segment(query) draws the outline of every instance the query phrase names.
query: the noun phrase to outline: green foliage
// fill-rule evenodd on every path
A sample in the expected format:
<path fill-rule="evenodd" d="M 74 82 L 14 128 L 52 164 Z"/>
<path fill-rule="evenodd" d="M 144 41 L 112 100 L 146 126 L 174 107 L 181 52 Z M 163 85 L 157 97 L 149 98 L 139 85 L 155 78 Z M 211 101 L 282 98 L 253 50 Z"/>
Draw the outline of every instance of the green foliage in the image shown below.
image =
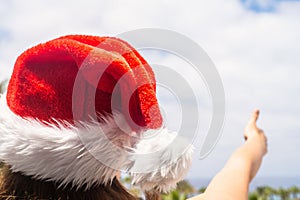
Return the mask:
<path fill-rule="evenodd" d="M 252 200 L 258 200 L 259 198 L 259 196 L 257 192 L 253 192 L 249 194 L 249 198 L 247 199 Z"/>
<path fill-rule="evenodd" d="M 300 190 L 297 186 L 293 186 L 288 188 L 282 188 L 282 187 L 277 189 L 269 186 L 259 186 L 253 191 L 249 193 L 248 199 L 251 200 L 298 200 L 300 196 Z M 162 200 L 185 200 L 189 197 L 205 192 L 206 188 L 207 187 L 202 187 L 197 190 L 187 181 L 185 180 L 178 183 L 176 190 L 174 190 L 167 194 L 163 194 L 162 196 Z M 138 197 L 142 195 L 141 191 L 137 187 L 133 187 L 130 183 L 131 183 L 131 178 L 129 177 L 123 177 L 122 182 L 128 187 L 130 192 Z"/>
<path fill-rule="evenodd" d="M 204 193 L 206 189 L 206 187 L 201 187 L 197 192 L 200 194 Z"/>
<path fill-rule="evenodd" d="M 251 192 L 248 199 L 251 200 L 272 200 L 276 199 L 285 200 L 296 200 L 299 198 L 300 194 L 300 190 L 298 187 L 294 186 L 293 186 L 289 188 L 283 188 L 281 187 L 277 189 L 267 186 L 259 186 L 261 187 L 257 187 L 255 191 Z"/>
<path fill-rule="evenodd" d="M 278 195 L 280 196 L 281 200 L 290 200 L 289 196 L 290 196 L 289 192 L 290 191 L 283 188 L 279 188 L 278 191 Z"/>
<path fill-rule="evenodd" d="M 290 194 L 292 198 L 293 199 L 297 199 L 297 198 L 300 193 L 300 188 L 297 187 L 297 186 L 293 186 L 288 189 Z"/>
<path fill-rule="evenodd" d="M 182 193 L 177 190 L 175 190 L 167 194 L 162 195 L 162 200 L 185 200 L 187 198 L 186 194 Z"/>
<path fill-rule="evenodd" d="M 177 188 L 176 188 L 179 192 L 187 194 L 195 193 L 196 191 L 195 189 L 188 181 L 184 180 L 182 181 L 181 181 L 177 184 Z"/>
<path fill-rule="evenodd" d="M 188 195 L 196 192 L 196 190 L 188 181 L 184 180 L 182 181 L 181 181 L 177 184 L 177 188 L 171 192 L 167 194 L 162 195 L 162 200 L 186 200 Z"/>

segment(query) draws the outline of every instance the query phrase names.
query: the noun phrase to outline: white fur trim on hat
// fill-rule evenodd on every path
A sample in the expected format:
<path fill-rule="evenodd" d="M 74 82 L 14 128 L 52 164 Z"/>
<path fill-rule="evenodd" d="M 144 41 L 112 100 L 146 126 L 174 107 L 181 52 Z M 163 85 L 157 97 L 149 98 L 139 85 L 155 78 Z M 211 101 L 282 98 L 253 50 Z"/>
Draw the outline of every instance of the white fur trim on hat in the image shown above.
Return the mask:
<path fill-rule="evenodd" d="M 134 148 L 131 147 L 132 141 L 131 137 L 120 129 L 117 124 L 127 124 L 122 114 L 117 114 L 113 117 L 108 117 L 104 123 L 94 122 L 82 124 L 78 127 L 64 122 L 56 122 L 57 125 L 46 124 L 32 118 L 23 118 L 15 114 L 8 108 L 5 95 L 0 96 L 0 160 L 11 166 L 11 170 L 15 172 L 21 172 L 25 175 L 38 179 L 56 181 L 62 186 L 70 183 L 77 188 L 84 187 L 88 189 L 94 184 L 109 184 L 112 180 L 118 174 L 120 169 L 130 172 L 132 174 L 134 183 L 140 185 L 143 190 L 159 189 L 159 191 L 166 192 L 175 187 L 177 182 L 184 178 L 191 163 L 193 148 L 181 139 L 173 146 L 166 148 L 164 147 L 177 135 L 164 129 L 158 131 L 154 130 L 147 131 L 145 134 L 156 134 L 150 139 L 146 137 L 138 142 Z M 144 159 L 146 154 L 150 154 L 150 160 Z M 140 171 L 141 166 L 146 166 L 144 171 Z M 154 157 L 151 157 L 153 151 L 157 152 Z"/>
<path fill-rule="evenodd" d="M 133 156 L 135 161 L 130 171 L 133 179 L 133 183 L 141 186 L 143 191 L 149 191 L 154 189 L 160 192 L 166 193 L 173 189 L 175 189 L 178 182 L 184 179 L 191 165 L 194 148 L 192 144 L 184 138 L 178 135 L 177 133 L 168 131 L 167 129 L 162 129 L 156 133 L 151 137 L 146 138 L 142 140 L 136 145 L 135 153 Z"/>
<path fill-rule="evenodd" d="M 121 143 L 128 140 L 123 138 L 127 136 L 118 127 L 112 118 L 108 118 L 106 122 L 101 124 L 97 122 L 82 125 L 81 127 L 76 127 L 70 124 L 57 122 L 58 126 L 43 123 L 35 119 L 29 118 L 25 119 L 15 114 L 8 108 L 5 96 L 1 96 L 0 105 L 0 160 L 11 166 L 12 171 L 17 172 L 21 172 L 28 176 L 32 176 L 37 179 L 49 180 L 58 182 L 63 186 L 71 182 L 77 188 L 84 186 L 87 188 L 94 184 L 102 183 L 107 184 L 118 174 L 120 169 L 126 169 L 133 163 L 128 158 L 128 152 L 114 149 L 112 143 Z M 116 117 L 123 121 L 121 114 Z M 125 147 L 128 144 L 121 144 Z M 95 159 L 96 154 L 99 159 Z M 106 161 L 102 164 L 100 161 Z"/>

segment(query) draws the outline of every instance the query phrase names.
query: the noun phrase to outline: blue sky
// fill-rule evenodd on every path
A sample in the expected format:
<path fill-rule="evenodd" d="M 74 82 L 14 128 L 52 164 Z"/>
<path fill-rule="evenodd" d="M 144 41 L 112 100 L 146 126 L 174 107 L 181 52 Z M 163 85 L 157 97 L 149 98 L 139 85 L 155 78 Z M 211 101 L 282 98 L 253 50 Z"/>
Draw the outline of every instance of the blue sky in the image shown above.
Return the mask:
<path fill-rule="evenodd" d="M 244 8 L 249 9 L 255 12 L 274 12 L 279 2 L 280 4 L 281 0 L 241 0 L 241 3 L 246 7 Z"/>
<path fill-rule="evenodd" d="M 261 118 L 259 123 L 265 131 L 269 139 L 269 152 L 265 159 L 261 170 L 257 176 L 300 176 L 300 103 L 300 66 L 300 39 L 300 1 L 258 0 L 254 1 L 244 0 L 192 0 L 188 3 L 179 0 L 125 1 L 118 0 L 102 1 L 95 0 L 79 1 L 42 1 L 34 0 L 20 1 L 1 1 L 0 14 L 0 81 L 9 77 L 17 56 L 29 47 L 56 37 L 67 34 L 115 35 L 133 29 L 149 27 L 164 28 L 176 31 L 189 37 L 200 45 L 204 49 L 214 62 L 219 72 L 224 84 L 226 99 L 226 119 L 222 135 L 214 151 L 205 160 L 199 160 L 195 154 L 194 163 L 188 177 L 211 177 L 219 171 L 235 148 L 243 143 L 242 134 L 244 126 L 253 108 L 261 108 Z M 203 101 L 201 117 L 201 135 L 205 134 L 208 127 L 211 114 L 211 107 L 209 103 L 209 94 L 202 92 Z M 180 67 L 180 62 L 175 58 L 153 53 L 143 53 L 150 63 L 165 63 Z M 196 143 L 197 151 L 201 148 L 201 137 Z M 176 123 L 172 117 L 169 123 Z"/>
<path fill-rule="evenodd" d="M 246 9 L 248 9 L 258 13 L 271 12 L 276 12 L 276 10 L 280 3 L 284 3 L 288 1 L 294 2 L 292 1 L 298 1 L 296 0 L 240 0 L 240 1 Z"/>

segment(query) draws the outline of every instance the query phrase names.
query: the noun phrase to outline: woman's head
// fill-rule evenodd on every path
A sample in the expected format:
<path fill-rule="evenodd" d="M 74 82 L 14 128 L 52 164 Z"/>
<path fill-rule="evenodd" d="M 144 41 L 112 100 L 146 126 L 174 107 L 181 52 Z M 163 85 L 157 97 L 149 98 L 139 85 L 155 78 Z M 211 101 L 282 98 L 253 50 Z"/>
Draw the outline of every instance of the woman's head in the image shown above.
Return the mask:
<path fill-rule="evenodd" d="M 192 148 L 188 145 L 178 145 L 170 147 L 170 141 L 178 136 L 172 132 L 168 131 L 166 127 L 162 128 L 162 118 L 156 96 L 156 83 L 154 73 L 149 65 L 135 49 L 126 42 L 116 38 L 78 35 L 68 35 L 38 45 L 27 50 L 18 57 L 5 95 L 0 97 L 0 160 L 9 166 L 14 173 L 8 173 L 5 182 L 10 184 L 4 188 L 12 188 L 18 181 L 23 186 L 32 185 L 38 192 L 47 185 L 52 192 L 56 190 L 68 192 L 60 188 L 66 188 L 73 192 L 93 190 L 97 194 L 95 186 L 102 186 L 101 193 L 119 191 L 119 181 L 115 178 L 121 170 L 127 170 L 133 177 L 133 181 L 145 191 L 152 191 L 154 187 L 159 192 L 165 192 L 175 187 L 177 182 L 185 176 L 191 163 L 192 155 Z M 32 184 L 23 184 L 32 180 Z M 156 195 L 155 191 L 149 197 Z M 149 160 L 147 155 L 152 155 Z M 122 195 L 128 195 L 125 191 Z M 181 140 L 180 144 L 186 143 Z"/>

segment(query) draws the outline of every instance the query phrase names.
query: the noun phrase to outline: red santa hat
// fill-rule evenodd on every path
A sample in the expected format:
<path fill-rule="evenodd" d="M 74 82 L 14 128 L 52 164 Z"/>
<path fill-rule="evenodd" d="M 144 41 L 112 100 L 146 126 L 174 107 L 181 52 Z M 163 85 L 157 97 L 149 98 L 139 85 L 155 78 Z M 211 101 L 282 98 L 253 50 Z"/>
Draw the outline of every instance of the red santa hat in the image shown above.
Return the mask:
<path fill-rule="evenodd" d="M 155 189 L 165 192 L 175 187 L 176 183 L 184 178 L 191 163 L 193 147 L 182 140 L 182 145 L 176 145 L 176 148 L 166 148 L 166 144 L 177 136 L 164 127 L 156 95 L 156 84 L 154 74 L 151 68 L 138 52 L 127 43 L 117 38 L 76 35 L 69 35 L 52 40 L 29 49 L 18 57 L 6 93 L 1 97 L 0 108 L 0 160 L 11 166 L 11 170 L 38 179 L 56 181 L 62 186 L 70 183 L 79 188 L 84 187 L 88 188 L 95 184 L 109 184 L 117 175 L 121 169 L 130 172 L 133 177 L 133 182 L 141 186 L 143 190 Z M 154 157 L 140 156 L 156 152 Z"/>

